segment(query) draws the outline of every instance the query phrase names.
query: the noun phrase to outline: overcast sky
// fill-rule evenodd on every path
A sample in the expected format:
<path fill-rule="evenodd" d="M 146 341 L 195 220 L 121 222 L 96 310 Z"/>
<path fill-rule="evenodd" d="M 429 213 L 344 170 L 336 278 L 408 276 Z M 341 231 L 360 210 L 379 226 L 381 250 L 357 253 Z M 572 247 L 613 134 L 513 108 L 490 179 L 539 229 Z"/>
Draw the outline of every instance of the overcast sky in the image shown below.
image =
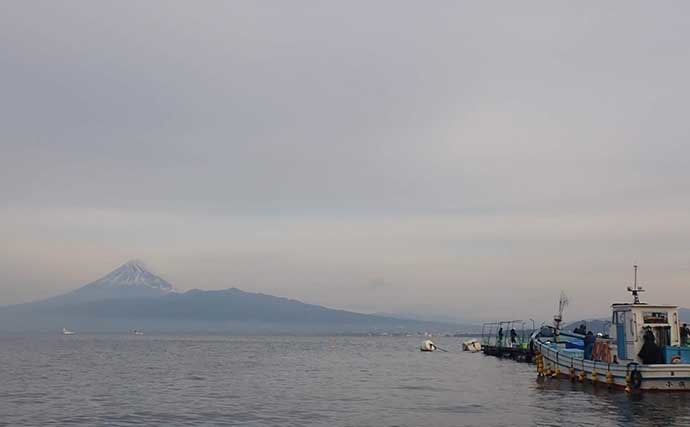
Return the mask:
<path fill-rule="evenodd" d="M 688 2 L 525 2 L 283 1 L 127 2 L 15 0 L 3 2 L 0 29 L 0 304 L 23 302 L 62 293 L 96 279 L 131 258 L 141 259 L 180 289 L 236 287 L 364 312 L 426 311 L 473 319 L 548 317 L 555 311 L 561 288 L 571 296 L 570 316 L 607 315 L 610 302 L 629 300 L 624 288 L 632 281 L 632 264 L 638 262 L 648 301 L 690 306 L 690 34 Z"/>

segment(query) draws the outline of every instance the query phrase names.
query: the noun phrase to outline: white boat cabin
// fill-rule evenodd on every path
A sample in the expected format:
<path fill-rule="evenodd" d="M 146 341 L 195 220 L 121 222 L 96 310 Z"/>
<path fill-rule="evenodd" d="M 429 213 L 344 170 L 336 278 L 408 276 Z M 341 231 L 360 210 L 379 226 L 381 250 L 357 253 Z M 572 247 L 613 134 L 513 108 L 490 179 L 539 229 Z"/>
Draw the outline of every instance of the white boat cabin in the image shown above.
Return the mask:
<path fill-rule="evenodd" d="M 619 361 L 632 361 L 641 362 L 637 356 L 645 342 L 643 338 L 646 328 L 650 328 L 654 334 L 656 342 L 660 348 L 680 345 L 680 332 L 677 306 L 667 305 L 652 305 L 641 303 L 623 303 L 612 305 L 612 318 L 610 332 L 612 339 L 612 352 Z"/>

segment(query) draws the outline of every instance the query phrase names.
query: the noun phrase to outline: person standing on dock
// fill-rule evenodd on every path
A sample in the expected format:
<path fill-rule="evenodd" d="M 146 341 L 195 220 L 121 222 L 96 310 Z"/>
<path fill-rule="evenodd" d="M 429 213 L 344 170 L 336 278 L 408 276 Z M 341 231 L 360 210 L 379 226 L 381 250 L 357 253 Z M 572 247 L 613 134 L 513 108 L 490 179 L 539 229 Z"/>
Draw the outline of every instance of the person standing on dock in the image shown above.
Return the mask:
<path fill-rule="evenodd" d="M 510 333 L 511 347 L 513 347 L 516 345 L 517 341 L 517 334 L 515 329 L 513 328 L 511 328 Z"/>
<path fill-rule="evenodd" d="M 503 329 L 501 326 L 498 331 L 498 341 L 497 346 L 502 346 L 503 336 Z"/>

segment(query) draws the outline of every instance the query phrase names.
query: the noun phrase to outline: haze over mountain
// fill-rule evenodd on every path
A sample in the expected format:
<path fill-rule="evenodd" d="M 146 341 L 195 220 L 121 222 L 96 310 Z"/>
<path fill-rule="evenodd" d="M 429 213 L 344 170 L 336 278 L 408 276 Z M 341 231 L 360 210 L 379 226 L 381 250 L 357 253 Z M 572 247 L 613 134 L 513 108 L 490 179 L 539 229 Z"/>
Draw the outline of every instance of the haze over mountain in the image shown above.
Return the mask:
<path fill-rule="evenodd" d="M 650 284 L 650 302 L 690 301 L 690 143 L 690 122 L 685 116 L 690 95 L 689 2 L 609 2 L 589 8 L 574 2 L 434 2 L 304 2 L 106 2 L 2 1 L 0 104 L 0 304 L 14 304 L 56 295 L 133 253 L 164 269 L 173 282 L 218 290 L 228 287 L 226 278 L 260 291 L 363 312 L 418 312 L 489 320 L 503 318 L 550 318 L 561 288 L 570 292 L 577 317 L 598 317 L 623 296 L 634 263 L 641 264 L 641 279 Z"/>
<path fill-rule="evenodd" d="M 195 289 L 182 293 L 174 292 L 171 284 L 150 271 L 140 261 L 130 261 L 103 277 L 74 291 L 44 300 L 0 309 L 0 329 L 7 332 L 31 330 L 48 331 L 64 326 L 74 329 L 93 331 L 125 331 L 129 329 L 144 329 L 171 332 L 198 331 L 238 333 L 307 333 L 336 332 L 341 333 L 438 331 L 451 332 L 459 330 L 457 323 L 429 322 L 358 313 L 333 309 L 269 295 L 246 292 L 236 288 L 210 291 Z"/>

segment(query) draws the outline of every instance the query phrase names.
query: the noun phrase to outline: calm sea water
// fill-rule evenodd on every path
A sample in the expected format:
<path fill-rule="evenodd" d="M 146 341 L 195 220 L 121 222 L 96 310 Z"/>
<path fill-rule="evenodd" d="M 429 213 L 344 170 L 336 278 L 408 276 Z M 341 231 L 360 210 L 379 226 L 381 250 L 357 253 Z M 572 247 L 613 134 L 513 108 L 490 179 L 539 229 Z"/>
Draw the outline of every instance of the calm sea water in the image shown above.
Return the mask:
<path fill-rule="evenodd" d="M 604 426 L 690 426 L 690 395 L 651 394 L 638 397 L 558 380 L 537 383 L 534 366 L 461 352 L 457 339 L 439 338 L 436 342 L 450 352 L 419 353 L 420 338 L 378 337 L 365 338 L 337 337 L 212 337 L 80 336 L 0 337 L 0 426 L 98 425 L 119 426 L 146 425 L 186 426 L 240 425 L 261 426 Z"/>

